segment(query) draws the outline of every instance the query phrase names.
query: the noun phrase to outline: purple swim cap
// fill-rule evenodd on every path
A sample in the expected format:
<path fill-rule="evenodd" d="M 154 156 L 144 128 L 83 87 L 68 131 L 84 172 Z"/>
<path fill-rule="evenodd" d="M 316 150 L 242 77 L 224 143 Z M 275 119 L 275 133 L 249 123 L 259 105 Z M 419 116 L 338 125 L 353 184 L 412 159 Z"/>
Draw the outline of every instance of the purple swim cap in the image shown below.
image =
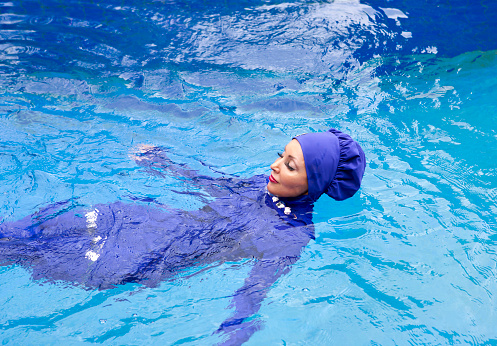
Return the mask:
<path fill-rule="evenodd" d="M 366 164 L 365 155 L 359 144 L 348 135 L 342 132 L 332 128 L 326 132 L 316 133 L 309 133 L 298 136 L 294 138 L 300 143 L 303 153 L 307 175 L 308 185 L 308 195 L 314 202 L 324 193 L 337 200 L 344 200 L 354 195 L 360 187 Z"/>

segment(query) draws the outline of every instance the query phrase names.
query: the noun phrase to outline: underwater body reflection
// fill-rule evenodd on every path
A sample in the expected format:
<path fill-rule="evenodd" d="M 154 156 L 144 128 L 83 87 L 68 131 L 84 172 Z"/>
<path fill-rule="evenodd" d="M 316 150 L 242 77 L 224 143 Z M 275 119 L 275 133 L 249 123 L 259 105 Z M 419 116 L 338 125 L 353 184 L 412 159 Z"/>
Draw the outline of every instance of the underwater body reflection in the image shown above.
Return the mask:
<path fill-rule="evenodd" d="M 270 286 L 299 259 L 301 250 L 314 236 L 312 221 L 312 204 L 308 199 L 283 202 L 265 192 L 266 176 L 257 176 L 250 179 L 214 179 L 173 164 L 164 153 L 154 149 L 139 157 L 141 165 L 150 166 L 156 173 L 171 171 L 217 199 L 197 211 L 184 211 L 160 204 L 153 207 L 138 203 L 130 204 L 119 202 L 92 206 L 92 209 L 77 209 L 71 200 L 50 206 L 35 214 L 13 223 L 5 223 L 0 226 L 0 261 L 4 264 L 18 264 L 31 268 L 34 278 L 52 281 L 64 280 L 88 288 L 108 289 L 128 283 L 137 283 L 150 287 L 156 287 L 164 280 L 173 279 L 189 268 L 235 262 L 248 258 L 257 260 L 244 284 L 233 296 L 235 314 L 221 325 L 217 331 L 231 335 L 225 342 L 232 344 L 244 343 L 261 326 L 256 319 L 248 319 L 256 313 Z"/>
<path fill-rule="evenodd" d="M 358 144 L 347 135 L 333 128 L 326 132 L 301 135 L 291 141 L 273 165 L 271 177 L 257 176 L 250 179 L 223 178 L 219 179 L 203 176 L 183 165 L 175 165 L 160 148 L 142 145 L 139 153 L 134 157 L 140 165 L 156 170 L 169 171 L 208 193 L 215 201 L 196 211 L 184 211 L 165 206 L 154 208 L 144 205 L 116 202 L 109 205 L 96 205 L 90 210 L 72 210 L 70 202 L 58 203 L 20 221 L 0 224 L 0 264 L 18 264 L 31 268 L 35 279 L 64 280 L 90 288 L 106 289 L 130 282 L 155 287 L 162 281 L 170 279 L 187 268 L 227 262 L 236 262 L 246 258 L 257 260 L 243 286 L 234 295 L 235 315 L 222 323 L 218 330 L 230 334 L 225 343 L 238 344 L 247 341 L 258 328 L 253 318 L 271 285 L 299 259 L 301 251 L 314 236 L 312 221 L 313 204 L 324 192 L 339 201 L 349 198 L 359 189 L 366 163 L 364 153 Z"/>

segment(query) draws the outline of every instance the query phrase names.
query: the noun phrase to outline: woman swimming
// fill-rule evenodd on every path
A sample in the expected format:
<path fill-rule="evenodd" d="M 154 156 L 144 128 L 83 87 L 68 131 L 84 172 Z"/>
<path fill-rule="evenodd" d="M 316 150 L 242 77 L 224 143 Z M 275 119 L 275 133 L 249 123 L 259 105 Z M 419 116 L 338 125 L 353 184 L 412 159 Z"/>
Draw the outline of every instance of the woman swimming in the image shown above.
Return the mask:
<path fill-rule="evenodd" d="M 136 163 L 157 175 L 172 174 L 184 180 L 190 187 L 212 200 L 199 210 L 186 211 L 167 206 L 148 203 L 129 203 L 117 202 L 107 205 L 99 204 L 89 209 L 79 208 L 71 201 L 58 203 L 18 221 L 0 224 L 0 264 L 18 264 L 31 268 L 34 279 L 64 280 L 89 288 L 107 289 L 129 282 L 140 283 L 147 286 L 157 286 L 161 281 L 173 278 L 187 268 L 254 258 L 254 264 L 242 287 L 233 294 L 234 315 L 220 325 L 218 332 L 229 334 L 229 343 L 239 344 L 247 340 L 259 328 L 254 320 L 248 319 L 257 312 L 270 286 L 297 261 L 303 248 L 314 236 L 312 221 L 313 204 L 324 192 L 336 200 L 348 199 L 359 189 L 365 167 L 365 156 L 358 143 L 339 130 L 331 129 L 327 132 L 306 134 L 294 138 L 271 166 L 271 175 L 242 179 L 230 177 L 216 178 L 200 175 L 183 165 L 173 163 L 162 149 L 155 147 L 144 147 L 135 157 Z"/>

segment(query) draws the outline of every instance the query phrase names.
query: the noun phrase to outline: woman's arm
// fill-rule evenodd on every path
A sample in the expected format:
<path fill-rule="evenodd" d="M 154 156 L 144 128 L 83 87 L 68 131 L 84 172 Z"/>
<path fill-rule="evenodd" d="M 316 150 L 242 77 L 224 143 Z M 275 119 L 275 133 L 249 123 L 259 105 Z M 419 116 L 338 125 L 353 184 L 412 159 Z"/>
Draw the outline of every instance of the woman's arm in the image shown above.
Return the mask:
<path fill-rule="evenodd" d="M 138 165 L 144 168 L 150 173 L 157 176 L 163 177 L 167 174 L 186 180 L 191 184 L 203 189 L 214 197 L 225 195 L 227 190 L 235 190 L 242 180 L 234 176 L 230 177 L 224 177 L 216 178 L 199 174 L 199 172 L 188 167 L 188 165 L 174 162 L 167 156 L 167 150 L 159 147 L 147 145 L 140 145 L 134 153 L 130 155 Z M 201 162 L 201 165 L 208 166 Z"/>
<path fill-rule="evenodd" d="M 140 166 L 148 169 L 155 174 L 165 171 L 169 172 L 176 176 L 180 176 L 188 178 L 194 177 L 198 175 L 194 170 L 190 169 L 184 164 L 178 164 L 170 160 L 165 149 L 159 147 L 148 145 L 141 145 L 129 156 Z"/>
<path fill-rule="evenodd" d="M 290 270 L 290 266 L 298 260 L 298 256 L 292 257 L 281 257 L 269 260 L 265 259 L 259 260 L 252 269 L 243 286 L 235 292 L 231 306 L 235 308 L 235 312 L 233 316 L 227 319 L 222 323 L 217 332 L 227 335 L 225 340 L 220 344 L 225 345 L 239 345 L 246 341 L 257 331 L 262 328 L 262 322 L 253 317 L 259 310 L 261 304 L 270 288 L 279 278 Z"/>
<path fill-rule="evenodd" d="M 259 234 L 253 241 L 245 245 L 250 248 L 255 248 L 262 254 L 261 259 L 256 262 L 245 281 L 243 286 L 235 292 L 231 306 L 235 308 L 233 316 L 227 319 L 222 323 L 217 332 L 225 335 L 224 345 L 238 345 L 249 339 L 251 335 L 261 328 L 263 322 L 255 317 L 271 286 L 282 276 L 287 274 L 290 270 L 292 265 L 297 262 L 303 249 L 313 237 L 313 225 L 297 227 L 288 225 L 273 231 L 268 229 L 263 234 Z"/>

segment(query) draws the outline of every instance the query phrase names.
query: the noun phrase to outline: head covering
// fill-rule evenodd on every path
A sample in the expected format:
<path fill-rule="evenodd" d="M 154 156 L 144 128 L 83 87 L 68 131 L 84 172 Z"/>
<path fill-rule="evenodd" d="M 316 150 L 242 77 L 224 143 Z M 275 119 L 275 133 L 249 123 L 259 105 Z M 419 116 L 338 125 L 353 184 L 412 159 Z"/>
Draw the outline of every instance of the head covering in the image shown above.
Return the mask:
<path fill-rule="evenodd" d="M 294 138 L 299 142 L 303 152 L 308 183 L 308 195 L 314 202 L 324 193 L 337 200 L 343 200 L 353 196 L 360 187 L 366 164 L 365 154 L 359 144 L 353 140 L 350 136 L 342 132 L 332 128 L 326 132 L 316 133 L 309 133 L 298 136 Z"/>

